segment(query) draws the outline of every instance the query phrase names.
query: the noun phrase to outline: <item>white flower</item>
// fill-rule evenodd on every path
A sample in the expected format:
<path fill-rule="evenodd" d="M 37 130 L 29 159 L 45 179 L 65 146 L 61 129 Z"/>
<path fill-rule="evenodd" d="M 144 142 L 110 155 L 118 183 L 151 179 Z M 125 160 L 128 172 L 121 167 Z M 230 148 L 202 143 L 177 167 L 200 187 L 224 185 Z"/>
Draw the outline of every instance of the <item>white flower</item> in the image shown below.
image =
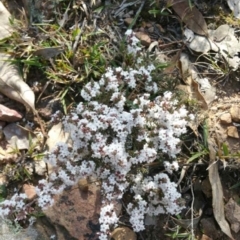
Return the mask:
<path fill-rule="evenodd" d="M 128 29 L 125 33 L 126 36 L 128 36 L 132 35 L 133 32 L 132 29 Z"/>

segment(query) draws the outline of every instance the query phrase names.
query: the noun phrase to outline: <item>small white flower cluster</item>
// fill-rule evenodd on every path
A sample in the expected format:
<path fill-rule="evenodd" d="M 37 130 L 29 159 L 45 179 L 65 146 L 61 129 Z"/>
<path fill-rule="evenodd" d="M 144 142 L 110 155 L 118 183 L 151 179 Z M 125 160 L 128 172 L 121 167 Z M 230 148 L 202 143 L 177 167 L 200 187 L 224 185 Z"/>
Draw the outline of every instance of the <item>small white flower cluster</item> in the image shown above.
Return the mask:
<path fill-rule="evenodd" d="M 130 217 L 130 219 L 129 220 L 132 225 L 134 231 L 137 232 L 141 231 L 145 229 L 144 222 L 145 214 L 147 213 L 148 207 L 148 203 L 139 195 L 135 195 L 134 198 L 136 202 L 137 200 L 137 204 L 129 203 L 127 207 L 127 212 L 129 213 Z"/>
<path fill-rule="evenodd" d="M 95 175 L 94 172 L 96 168 L 94 161 L 82 161 L 80 166 L 76 164 L 74 159 L 76 156 L 76 152 L 74 152 L 69 148 L 67 144 L 63 143 L 58 143 L 54 150 L 46 156 L 46 162 L 49 163 L 52 169 L 48 181 L 44 179 L 40 180 L 38 185 L 36 188 L 36 192 L 38 196 L 38 205 L 43 209 L 48 207 L 52 205 L 54 201 L 53 199 L 53 195 L 61 193 L 65 188 L 69 186 L 73 186 L 80 178 L 82 178 Z"/>
<path fill-rule="evenodd" d="M 182 196 L 176 191 L 177 185 L 173 182 L 171 182 L 167 174 L 163 173 L 159 173 L 154 176 L 143 177 L 143 176 L 140 172 L 137 176 L 133 176 L 133 180 L 134 184 L 132 185 L 131 190 L 135 193 L 136 207 L 133 203 L 128 204 L 128 211 L 130 215 L 134 208 L 135 216 L 141 216 L 146 213 L 151 216 L 156 215 L 168 213 L 171 214 L 177 214 L 184 208 L 178 205 L 178 200 Z M 140 225 L 135 226 L 136 222 L 136 218 L 130 218 L 130 221 L 134 228 L 138 229 Z M 144 217 L 139 217 L 143 225 Z M 143 205 L 143 199 L 145 199 L 147 204 Z"/>
<path fill-rule="evenodd" d="M 137 39 L 134 33 L 134 32 L 130 29 L 126 31 L 125 36 L 126 36 L 127 48 L 128 53 L 133 55 L 135 56 L 141 49 L 140 45 L 139 47 L 139 42 L 138 37 Z"/>
<path fill-rule="evenodd" d="M 141 58 L 136 63 L 136 69 L 130 68 L 125 70 L 120 67 L 113 69 L 109 67 L 98 83 L 93 81 L 86 84 L 81 91 L 81 95 L 86 102 L 80 103 L 74 111 L 61 120 L 65 130 L 70 134 L 71 144 L 58 143 L 54 150 L 47 154 L 45 161 L 51 165 L 49 180 L 40 180 L 36 190 L 38 197 L 38 205 L 44 209 L 53 203 L 53 195 L 58 194 L 65 188 L 74 184 L 81 178 L 91 176 L 97 177 L 102 183 L 103 205 L 100 215 L 101 232 L 100 239 L 106 239 L 111 226 L 118 221 L 112 202 L 123 197 L 124 193 L 129 190 L 134 194 L 134 202 L 128 204 L 127 208 L 133 228 L 136 232 L 144 229 L 144 218 L 146 214 L 155 215 L 162 213 L 169 213 L 174 214 L 179 213 L 183 208 L 176 203 L 180 195 L 176 190 L 177 186 L 163 172 L 152 176 L 144 176 L 137 171 L 142 165 L 151 163 L 157 159 L 158 152 L 164 153 L 174 158 L 179 152 L 180 136 L 186 131 L 188 112 L 183 106 L 179 106 L 177 100 L 173 100 L 171 92 L 167 92 L 161 97 L 157 97 L 152 100 L 152 95 L 157 93 L 158 87 L 152 78 L 152 72 L 156 68 L 151 64 L 144 68 Z M 126 37 L 129 45 L 128 52 L 135 55 L 139 52 L 138 41 L 131 31 L 127 31 Z M 145 94 L 140 93 L 129 100 L 129 91 L 139 86 Z M 175 163 L 165 163 L 166 169 L 169 172 L 179 166 Z M 61 118 L 56 113 L 51 122 L 59 121 Z M 131 100 L 132 107 L 126 104 Z"/>
<path fill-rule="evenodd" d="M 99 222 L 101 227 L 100 228 L 101 233 L 99 237 L 99 240 L 108 240 L 107 234 L 106 233 L 110 232 L 110 226 L 117 223 L 118 222 L 118 218 L 114 210 L 114 205 L 112 204 L 108 204 L 104 206 L 102 206 L 100 214 Z"/>
<path fill-rule="evenodd" d="M 10 200 L 4 200 L 4 201 L 0 203 L 0 215 L 1 217 L 12 216 L 10 215 L 15 216 L 15 220 L 22 220 L 26 218 L 28 214 L 26 202 L 27 198 L 26 194 L 23 193 L 19 194 L 15 193 Z"/>
<path fill-rule="evenodd" d="M 164 165 L 165 170 L 170 174 L 174 173 L 172 172 L 174 171 L 178 171 L 179 167 L 179 165 L 177 161 L 173 161 L 171 164 L 169 161 L 164 161 L 163 165 Z"/>

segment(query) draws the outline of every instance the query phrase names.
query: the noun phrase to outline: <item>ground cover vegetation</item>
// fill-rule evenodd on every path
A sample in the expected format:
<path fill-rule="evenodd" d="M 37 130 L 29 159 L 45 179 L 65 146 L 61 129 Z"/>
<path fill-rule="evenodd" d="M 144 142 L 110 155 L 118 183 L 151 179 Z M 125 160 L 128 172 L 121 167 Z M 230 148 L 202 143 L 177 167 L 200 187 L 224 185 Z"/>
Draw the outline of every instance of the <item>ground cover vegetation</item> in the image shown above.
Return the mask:
<path fill-rule="evenodd" d="M 37 141 L 33 141 L 31 133 L 28 137 L 28 149 L 11 148 L 11 161 L 7 160 L 1 165 L 1 172 L 8 180 L 0 186 L 0 214 L 26 228 L 34 218 L 44 217 L 44 211 L 54 205 L 54 197 L 84 179 L 98 183 L 101 187 L 101 209 L 99 213 L 99 227 L 96 234 L 98 239 L 110 239 L 112 231 L 118 227 L 126 226 L 134 231 L 138 239 L 237 239 L 239 232 L 240 216 L 236 215 L 232 218 L 227 204 L 229 199 L 234 199 L 234 208 L 238 210 L 239 154 L 238 117 L 232 108 L 235 103 L 239 103 L 237 92 L 239 88 L 237 59 L 227 54 L 222 36 L 207 32 L 210 28 L 214 30 L 224 24 L 229 24 L 228 33 L 233 26 L 238 40 L 237 30 L 240 21 L 234 18 L 225 1 L 214 1 L 218 4 L 195 1 L 159 1 L 155 0 L 143 1 L 23 1 L 16 6 L 13 1 L 2 1 L 13 15 L 9 20 L 13 30 L 10 37 L 2 39 L 0 43 L 0 51 L 11 56 L 11 63 L 18 65 L 24 78 L 36 97 L 34 110 L 17 109 L 23 112 L 25 119 L 18 123 L 26 129 L 26 122 L 31 126 L 31 132 L 38 133 Z M 69 134 L 68 141 L 58 141 L 50 150 L 47 144 L 49 129 L 60 123 L 65 133 Z M 209 41 L 215 41 L 219 51 L 215 53 L 213 47 L 197 51 L 191 40 L 198 41 L 197 34 Z M 29 162 L 44 161 L 46 169 L 42 176 L 29 169 Z M 30 200 L 22 190 L 23 183 L 30 183 L 35 186 L 36 197 Z M 46 102 L 57 102 L 56 105 L 41 107 Z M 221 116 L 227 112 L 230 116 L 230 122 Z M 121 203 L 121 214 L 116 209 L 116 202 Z M 213 21 L 209 16 L 212 14 L 218 18 Z M 228 96 L 228 103 L 224 102 L 224 96 Z"/>

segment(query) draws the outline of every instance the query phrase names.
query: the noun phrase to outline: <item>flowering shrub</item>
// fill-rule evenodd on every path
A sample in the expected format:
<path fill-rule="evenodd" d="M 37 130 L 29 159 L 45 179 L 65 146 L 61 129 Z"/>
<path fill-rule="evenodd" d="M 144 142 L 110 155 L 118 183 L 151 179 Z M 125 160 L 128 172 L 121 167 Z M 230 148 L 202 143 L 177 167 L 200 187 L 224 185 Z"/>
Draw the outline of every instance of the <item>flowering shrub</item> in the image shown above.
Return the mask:
<path fill-rule="evenodd" d="M 124 69 L 120 67 L 116 68 L 107 68 L 106 72 L 98 82 L 93 81 L 86 84 L 81 91 L 81 95 L 85 102 L 79 103 L 75 110 L 68 115 L 62 120 L 65 130 L 70 133 L 71 144 L 58 143 L 53 151 L 47 154 L 45 161 L 50 164 L 52 169 L 48 181 L 43 179 L 39 183 L 37 188 L 38 200 L 38 205 L 44 209 L 53 203 L 52 195 L 60 193 L 63 189 L 76 183 L 80 178 L 92 176 L 97 177 L 102 183 L 102 190 L 103 200 L 100 215 L 101 232 L 100 239 L 107 239 L 107 235 L 111 225 L 117 223 L 118 219 L 112 202 L 117 199 L 121 199 L 126 191 L 130 191 L 133 196 L 133 202 L 129 203 L 127 208 L 133 228 L 136 232 L 144 229 L 144 215 L 157 215 L 161 213 L 177 214 L 184 208 L 177 203 L 180 195 L 177 191 L 175 183 L 171 182 L 167 174 L 161 173 L 151 176 L 146 176 L 139 170 L 143 165 L 149 164 L 156 160 L 160 152 L 167 154 L 173 158 L 180 152 L 180 136 L 185 133 L 188 113 L 184 106 L 180 106 L 177 100 L 173 99 L 171 92 L 165 92 L 163 96 L 152 97 L 159 90 L 151 75 L 155 68 L 151 63 L 146 68 L 139 52 L 139 41 L 129 29 L 126 33 L 126 40 L 128 44 L 128 54 L 136 58 L 135 68 Z M 166 171 L 170 173 L 178 168 L 177 162 L 165 162 Z M 140 85 L 142 89 L 133 99 L 129 97 L 132 91 Z M 53 121 L 59 119 L 57 112 L 53 117 Z M 2 211 L 3 216 L 7 214 Z M 5 206 L 6 202 L 1 205 Z"/>

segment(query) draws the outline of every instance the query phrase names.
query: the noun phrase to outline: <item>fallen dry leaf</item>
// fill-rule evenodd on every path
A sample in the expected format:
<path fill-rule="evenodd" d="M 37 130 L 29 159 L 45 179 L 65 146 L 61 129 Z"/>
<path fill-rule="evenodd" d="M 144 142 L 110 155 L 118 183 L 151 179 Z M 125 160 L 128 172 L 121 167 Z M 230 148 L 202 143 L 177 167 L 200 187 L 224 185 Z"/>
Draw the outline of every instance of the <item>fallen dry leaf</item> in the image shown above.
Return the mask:
<path fill-rule="evenodd" d="M 233 239 L 229 225 L 225 218 L 224 209 L 224 204 L 223 199 L 224 199 L 222 186 L 219 175 L 218 170 L 218 165 L 216 162 L 216 153 L 214 145 L 215 141 L 214 140 L 209 138 L 208 141 L 210 163 L 209 170 L 209 179 L 211 184 L 212 190 L 212 197 L 213 211 L 215 219 L 219 225 L 222 231 L 231 239 Z"/>
<path fill-rule="evenodd" d="M 11 24 L 10 23 L 11 14 L 8 11 L 4 6 L 2 2 L 0 2 L 0 24 L 1 22 L 0 27 L 0 39 L 3 39 L 8 37 L 11 36 L 12 32 L 13 32 L 13 28 Z"/>
<path fill-rule="evenodd" d="M 22 103 L 33 111 L 35 111 L 35 96 L 33 92 L 29 87 L 23 80 L 19 73 L 18 69 L 16 65 L 12 64 L 13 58 L 9 55 L 4 53 L 0 53 L 0 92 L 12 99 Z M 13 29 L 10 22 L 11 15 L 0 1 L 0 39 L 2 39 L 11 36 Z"/>
<path fill-rule="evenodd" d="M 188 47 L 197 52 L 207 53 L 211 50 L 217 53 L 214 57 L 216 61 L 219 58 L 219 54 L 224 57 L 224 58 L 232 69 L 235 71 L 237 70 L 240 64 L 240 58 L 236 53 L 240 51 L 240 43 L 235 34 L 235 29 L 226 24 L 220 26 L 215 30 L 208 30 L 208 36 L 203 36 L 195 35 L 190 29 L 186 29 L 184 32 L 186 39 L 185 43 Z"/>
<path fill-rule="evenodd" d="M 188 94 L 190 99 L 194 99 L 198 100 L 198 101 L 204 111 L 208 109 L 208 105 L 205 99 L 205 98 L 201 92 L 199 85 L 197 82 L 199 80 L 197 72 L 194 68 L 192 64 L 191 64 L 187 55 L 183 53 L 180 56 L 179 65 L 180 66 L 178 66 L 181 73 L 182 78 L 186 85 L 188 86 L 187 91 L 188 91 L 187 94 Z"/>
<path fill-rule="evenodd" d="M 190 1 L 186 0 L 169 0 L 168 3 L 168 5 L 172 6 L 173 10 L 177 13 L 180 18 L 187 26 L 190 29 L 197 34 L 207 36 L 208 34 L 208 30 L 206 22 L 203 16 L 199 10 L 194 6 L 190 5 Z"/>
<path fill-rule="evenodd" d="M 24 82 L 22 77 L 20 75 L 17 66 L 11 63 L 13 60 L 10 55 L 4 53 L 0 53 L 0 92 L 9 97 L 10 98 L 22 103 L 28 108 L 29 108 L 33 111 L 35 111 L 35 97 L 34 93 L 28 85 Z"/>

